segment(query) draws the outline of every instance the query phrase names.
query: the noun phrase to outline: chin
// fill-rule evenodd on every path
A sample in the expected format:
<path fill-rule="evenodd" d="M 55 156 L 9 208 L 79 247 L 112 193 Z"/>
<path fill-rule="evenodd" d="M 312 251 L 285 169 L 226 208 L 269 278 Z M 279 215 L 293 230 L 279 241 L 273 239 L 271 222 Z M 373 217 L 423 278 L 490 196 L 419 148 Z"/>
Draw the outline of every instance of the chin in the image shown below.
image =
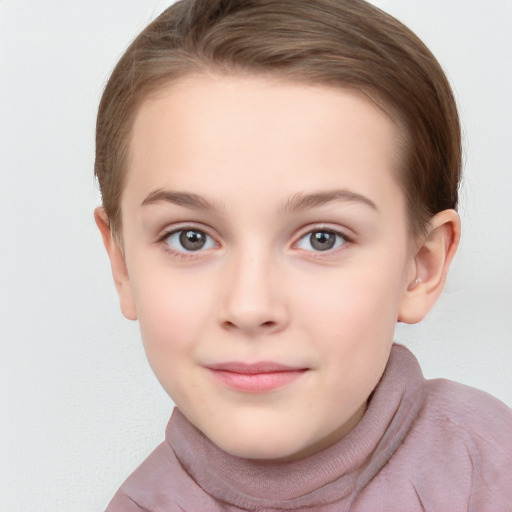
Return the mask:
<path fill-rule="evenodd" d="M 302 452 L 306 451 L 307 447 L 302 445 L 299 440 L 294 440 L 290 435 L 289 431 L 281 433 L 274 431 L 262 430 L 256 431 L 249 431 L 241 429 L 236 429 L 229 432 L 225 435 L 216 436 L 212 435 L 210 438 L 218 447 L 230 454 L 242 458 L 258 460 L 272 460 L 277 461 L 294 460 L 302 457 L 296 456 Z"/>
<path fill-rule="evenodd" d="M 228 446 L 218 446 L 232 455 L 243 458 L 257 460 L 264 460 L 279 461 L 294 460 L 301 457 L 295 457 L 296 450 L 290 449 L 284 449 L 281 443 L 272 443 L 267 439 L 259 445 L 255 444 L 241 443 L 228 443 Z"/>

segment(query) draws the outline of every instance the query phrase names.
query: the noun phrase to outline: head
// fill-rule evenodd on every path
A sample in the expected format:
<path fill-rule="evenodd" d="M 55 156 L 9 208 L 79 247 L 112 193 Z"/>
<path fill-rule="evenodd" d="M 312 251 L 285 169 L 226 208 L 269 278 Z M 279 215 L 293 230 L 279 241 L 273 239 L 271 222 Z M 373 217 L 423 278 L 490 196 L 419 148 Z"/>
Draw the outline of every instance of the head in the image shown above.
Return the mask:
<path fill-rule="evenodd" d="M 139 320 L 148 358 L 159 380 L 186 416 L 219 446 L 236 455 L 259 458 L 299 458 L 321 450 L 350 431 L 363 415 L 367 399 L 385 369 L 396 321 L 417 322 L 423 318 L 438 297 L 458 241 L 457 192 L 460 170 L 460 132 L 455 104 L 445 76 L 432 54 L 406 27 L 366 2 L 334 0 L 199 1 L 181 1 L 169 8 L 138 36 L 118 63 L 105 89 L 98 114 L 96 168 L 104 204 L 95 214 L 105 242 L 125 317 Z"/>

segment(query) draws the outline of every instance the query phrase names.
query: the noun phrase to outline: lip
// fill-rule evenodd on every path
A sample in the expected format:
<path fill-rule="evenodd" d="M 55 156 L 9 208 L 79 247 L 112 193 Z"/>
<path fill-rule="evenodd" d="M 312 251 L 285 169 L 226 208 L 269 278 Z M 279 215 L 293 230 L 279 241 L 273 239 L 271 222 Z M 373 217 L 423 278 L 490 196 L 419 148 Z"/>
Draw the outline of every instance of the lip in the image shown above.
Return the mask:
<path fill-rule="evenodd" d="M 292 383 L 306 373 L 310 369 L 302 367 L 293 367 L 273 362 L 260 362 L 254 363 L 232 362 L 227 362 L 207 366 L 206 368 L 212 373 L 214 378 L 229 387 L 238 391 L 253 393 L 263 393 L 272 391 Z"/>

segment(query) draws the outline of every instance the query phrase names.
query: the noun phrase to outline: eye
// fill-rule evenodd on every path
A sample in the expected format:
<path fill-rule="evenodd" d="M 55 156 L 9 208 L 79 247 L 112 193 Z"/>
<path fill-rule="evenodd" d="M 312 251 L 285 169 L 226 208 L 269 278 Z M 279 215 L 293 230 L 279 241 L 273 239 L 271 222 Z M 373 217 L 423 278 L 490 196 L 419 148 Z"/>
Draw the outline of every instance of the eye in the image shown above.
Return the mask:
<path fill-rule="evenodd" d="M 347 240 L 342 234 L 335 231 L 322 229 L 323 230 L 316 230 L 308 233 L 299 240 L 296 246 L 301 249 L 318 252 L 326 251 L 338 248 L 347 242 Z"/>
<path fill-rule="evenodd" d="M 171 249 L 178 252 L 195 252 L 216 247 L 217 243 L 208 235 L 203 231 L 196 229 L 186 229 L 182 230 L 176 231 L 167 236 L 164 240 L 166 244 L 170 246 Z"/>

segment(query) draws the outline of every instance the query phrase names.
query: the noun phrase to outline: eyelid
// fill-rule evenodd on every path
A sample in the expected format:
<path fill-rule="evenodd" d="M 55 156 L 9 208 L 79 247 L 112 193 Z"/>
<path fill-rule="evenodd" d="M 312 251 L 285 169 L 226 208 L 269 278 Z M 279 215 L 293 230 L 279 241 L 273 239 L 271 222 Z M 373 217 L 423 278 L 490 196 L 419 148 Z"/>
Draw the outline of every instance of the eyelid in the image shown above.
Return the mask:
<path fill-rule="evenodd" d="M 319 223 L 317 224 L 309 224 L 301 228 L 291 244 L 290 248 L 312 253 L 316 257 L 327 257 L 332 254 L 344 249 L 348 245 L 353 243 L 357 236 L 351 229 L 327 223 Z M 341 246 L 323 251 L 315 251 L 304 249 L 299 249 L 296 247 L 299 241 L 309 234 L 316 231 L 329 231 L 342 237 L 346 241 Z M 197 230 L 203 232 L 214 241 L 217 249 L 223 247 L 219 240 L 219 236 L 212 234 L 212 229 L 200 222 L 184 221 L 169 225 L 162 230 L 160 232 L 155 240 L 155 244 L 163 244 L 171 235 L 188 230 Z M 179 251 L 174 249 L 166 243 L 164 249 L 172 254 L 181 258 L 189 258 L 199 257 L 205 252 L 213 248 L 195 251 Z"/>
<path fill-rule="evenodd" d="M 292 244 L 292 249 L 306 252 L 311 254 L 312 257 L 319 258 L 332 256 L 342 250 L 344 250 L 355 240 L 355 235 L 351 234 L 347 234 L 347 230 L 352 234 L 351 230 L 332 225 L 325 223 L 321 223 L 316 225 L 309 225 L 302 228 Z M 340 246 L 325 250 L 326 251 L 318 251 L 296 247 L 306 236 L 318 231 L 325 231 L 334 233 L 336 235 L 341 237 L 344 241 Z"/>
<path fill-rule="evenodd" d="M 329 231 L 338 234 L 344 238 L 348 242 L 352 242 L 356 239 L 356 234 L 348 228 L 343 227 L 327 223 L 320 223 L 316 224 L 309 224 L 301 228 L 295 238 L 295 243 L 306 235 L 312 233 L 316 231 Z"/>
<path fill-rule="evenodd" d="M 210 228 L 198 222 L 180 222 L 175 224 L 169 225 L 160 231 L 155 240 L 156 243 L 162 242 L 171 235 L 181 231 L 190 230 L 195 230 L 203 232 L 213 239 L 218 243 L 218 237 L 212 234 Z"/>
<path fill-rule="evenodd" d="M 216 249 L 221 247 L 217 237 L 211 234 L 211 230 L 200 223 L 194 222 L 183 222 L 168 226 L 162 230 L 154 242 L 161 247 L 164 251 L 174 257 L 182 260 L 187 259 L 197 259 L 201 257 L 212 249 Z M 179 250 L 172 247 L 167 241 L 171 236 L 187 230 L 194 231 L 201 231 L 214 242 L 215 247 L 209 247 L 205 249 L 201 249 L 196 251 L 190 251 L 183 248 L 183 250 Z"/>
<path fill-rule="evenodd" d="M 198 254 L 207 250 L 214 248 L 218 246 L 217 242 L 209 235 L 200 230 L 194 229 L 181 229 L 170 234 L 164 239 L 164 243 L 166 243 L 169 247 L 178 252 L 182 252 L 186 254 Z M 196 249 L 188 249 L 184 247 L 182 242 L 181 237 L 183 233 L 189 233 L 191 232 L 200 233 L 205 236 L 205 240 L 204 245 Z M 177 248 L 173 246 L 172 242 L 176 243 L 178 241 L 182 248 Z"/>

